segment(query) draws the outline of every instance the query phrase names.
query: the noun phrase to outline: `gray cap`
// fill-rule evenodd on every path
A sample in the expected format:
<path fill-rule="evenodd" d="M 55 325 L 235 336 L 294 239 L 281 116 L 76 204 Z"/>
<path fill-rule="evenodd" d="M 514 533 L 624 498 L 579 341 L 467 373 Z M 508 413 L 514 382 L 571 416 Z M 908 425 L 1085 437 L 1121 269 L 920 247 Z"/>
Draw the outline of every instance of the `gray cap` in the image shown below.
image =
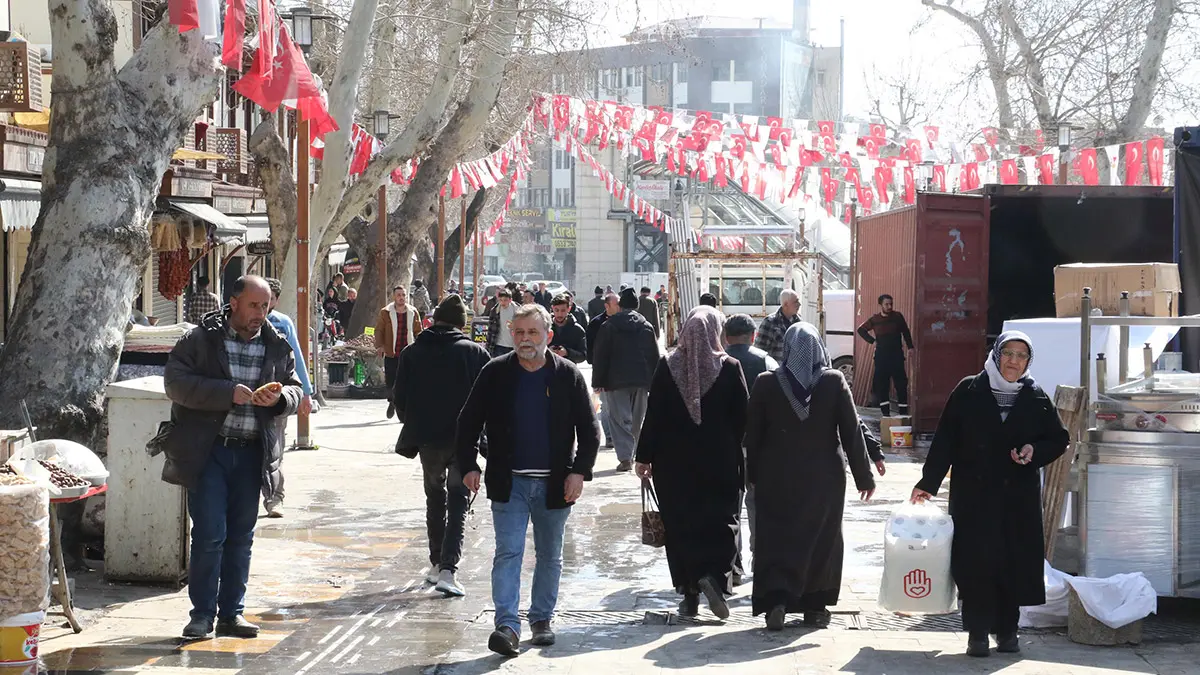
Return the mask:
<path fill-rule="evenodd" d="M 746 314 L 742 313 L 732 315 L 727 319 L 724 326 L 725 334 L 730 337 L 739 337 L 751 335 L 755 332 L 756 326 L 752 318 Z"/>

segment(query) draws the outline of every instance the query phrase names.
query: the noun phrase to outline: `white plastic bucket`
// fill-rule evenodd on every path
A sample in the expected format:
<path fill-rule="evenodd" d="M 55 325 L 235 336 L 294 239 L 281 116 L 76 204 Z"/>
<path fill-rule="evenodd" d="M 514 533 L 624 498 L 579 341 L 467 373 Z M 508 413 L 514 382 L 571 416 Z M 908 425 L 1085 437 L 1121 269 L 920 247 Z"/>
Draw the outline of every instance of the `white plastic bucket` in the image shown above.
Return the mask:
<path fill-rule="evenodd" d="M 891 428 L 891 443 L 892 447 L 904 447 L 902 448 L 912 447 L 913 441 L 912 426 L 896 426 Z"/>
<path fill-rule="evenodd" d="M 37 662 L 40 629 L 45 617 L 44 610 L 15 616 L 0 621 L 0 667 L 24 665 Z"/>

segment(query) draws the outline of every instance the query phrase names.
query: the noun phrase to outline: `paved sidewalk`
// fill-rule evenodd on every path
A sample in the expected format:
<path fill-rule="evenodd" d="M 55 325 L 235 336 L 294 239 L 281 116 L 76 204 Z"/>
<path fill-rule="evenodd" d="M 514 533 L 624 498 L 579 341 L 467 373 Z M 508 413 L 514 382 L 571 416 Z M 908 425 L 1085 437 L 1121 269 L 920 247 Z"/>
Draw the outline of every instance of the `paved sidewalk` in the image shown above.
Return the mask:
<path fill-rule="evenodd" d="M 834 628 L 815 632 L 795 626 L 771 635 L 748 612 L 749 583 L 733 601 L 735 615 L 723 626 L 704 610 L 698 623 L 689 625 L 641 625 L 646 612 L 675 607 L 663 552 L 640 545 L 637 480 L 629 474 L 616 475 L 613 451 L 602 450 L 595 481 L 588 483 L 568 525 L 556 647 L 528 648 L 519 658 L 505 661 L 485 649 L 491 618 L 489 575 L 492 551 L 490 508 L 482 494 L 469 517 L 461 580 L 470 595 L 462 599 L 444 599 L 420 580 L 428 555 L 424 531 L 424 502 L 419 463 L 392 453 L 399 425 L 383 418 L 384 405 L 377 401 L 340 401 L 312 417 L 317 451 L 288 453 L 284 462 L 288 488 L 285 519 L 259 521 L 247 607 L 248 617 L 264 626 L 259 640 L 218 639 L 184 645 L 178 637 L 190 609 L 185 590 L 106 584 L 98 572 L 77 577 L 77 599 L 88 628 L 77 636 L 55 625 L 43 631 L 44 672 L 195 673 L 409 673 L 469 674 L 494 672 L 639 674 L 699 669 L 761 675 L 812 673 L 1194 673 L 1200 671 L 1200 644 L 1147 644 L 1137 648 L 1091 648 L 1074 645 L 1058 634 L 1023 637 L 1024 656 L 969 659 L 962 655 L 966 636 L 948 630 L 885 630 L 888 618 L 875 605 L 882 560 L 881 522 L 907 496 L 920 467 L 906 458 L 893 456 L 872 504 L 847 507 L 845 585 Z M 523 589 L 527 600 L 533 556 L 529 541 Z"/>

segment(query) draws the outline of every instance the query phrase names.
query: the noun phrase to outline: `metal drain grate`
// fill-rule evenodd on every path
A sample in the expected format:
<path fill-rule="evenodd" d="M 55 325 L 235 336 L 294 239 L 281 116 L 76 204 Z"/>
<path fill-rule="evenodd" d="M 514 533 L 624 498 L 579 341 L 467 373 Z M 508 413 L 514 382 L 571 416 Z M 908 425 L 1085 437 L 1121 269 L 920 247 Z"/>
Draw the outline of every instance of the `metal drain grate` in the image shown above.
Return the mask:
<path fill-rule="evenodd" d="M 682 617 L 672 610 L 619 611 L 597 610 L 572 610 L 556 612 L 555 623 L 562 626 L 627 626 L 650 625 L 713 626 L 763 626 L 763 616 L 754 617 L 748 608 L 733 608 L 729 619 L 723 622 L 705 613 L 697 617 Z M 960 614 L 917 616 L 906 616 L 880 612 L 833 612 L 829 626 L 830 630 L 850 630 L 944 632 L 958 632 L 962 630 Z M 1200 642 L 1200 626 L 1191 622 L 1151 617 L 1144 622 L 1143 642 L 1170 642 L 1179 643 Z M 1065 629 L 1021 629 L 1023 634 L 1065 634 Z M 477 617 L 476 623 L 492 624 L 494 615 L 494 610 L 486 610 Z M 790 615 L 786 626 L 801 627 L 803 618 L 799 615 Z M 521 621 L 526 621 L 526 612 L 520 612 Z"/>

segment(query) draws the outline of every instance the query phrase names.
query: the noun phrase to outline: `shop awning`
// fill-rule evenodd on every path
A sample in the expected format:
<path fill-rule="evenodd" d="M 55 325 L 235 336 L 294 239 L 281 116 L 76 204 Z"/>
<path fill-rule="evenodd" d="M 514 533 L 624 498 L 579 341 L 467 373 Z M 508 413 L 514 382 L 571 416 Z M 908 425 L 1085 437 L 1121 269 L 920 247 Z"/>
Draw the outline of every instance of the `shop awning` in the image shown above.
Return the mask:
<path fill-rule="evenodd" d="M 9 231 L 23 229 L 32 229 L 40 210 L 41 192 L 42 182 L 21 179 L 3 178 L 0 182 L 0 225 L 4 231 Z"/>
<path fill-rule="evenodd" d="M 349 247 L 347 243 L 334 243 L 331 247 L 328 259 L 328 264 L 336 267 L 340 267 L 344 263 Z"/>
<path fill-rule="evenodd" d="M 248 215 L 230 215 L 229 217 L 234 221 L 246 227 L 245 240 L 246 244 L 261 242 L 270 242 L 270 228 L 267 216 L 266 214 L 252 214 Z"/>
<path fill-rule="evenodd" d="M 247 232 L 247 227 L 235 221 L 229 216 L 222 213 L 208 204 L 173 200 L 169 200 L 171 207 L 186 213 L 215 226 L 218 238 L 233 237 L 244 237 Z"/>

